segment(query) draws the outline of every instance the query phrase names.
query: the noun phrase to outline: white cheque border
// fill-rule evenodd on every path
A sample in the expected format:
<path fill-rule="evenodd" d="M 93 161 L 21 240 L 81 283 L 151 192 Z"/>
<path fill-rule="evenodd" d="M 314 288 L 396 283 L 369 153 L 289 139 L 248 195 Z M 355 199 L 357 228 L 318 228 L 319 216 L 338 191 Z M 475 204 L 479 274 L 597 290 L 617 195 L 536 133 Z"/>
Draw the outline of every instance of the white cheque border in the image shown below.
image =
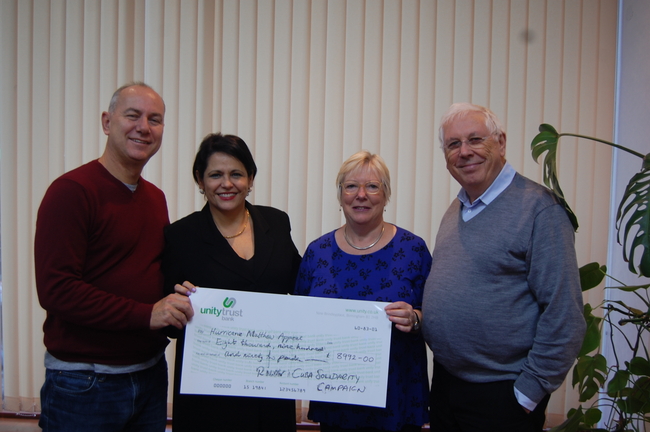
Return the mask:
<path fill-rule="evenodd" d="M 180 392 L 185 394 L 224 395 L 308 400 L 385 407 L 391 329 L 392 325 L 383 310 L 387 303 L 378 302 L 257 293 L 209 288 L 199 288 L 191 297 L 195 315 L 186 328 Z"/>

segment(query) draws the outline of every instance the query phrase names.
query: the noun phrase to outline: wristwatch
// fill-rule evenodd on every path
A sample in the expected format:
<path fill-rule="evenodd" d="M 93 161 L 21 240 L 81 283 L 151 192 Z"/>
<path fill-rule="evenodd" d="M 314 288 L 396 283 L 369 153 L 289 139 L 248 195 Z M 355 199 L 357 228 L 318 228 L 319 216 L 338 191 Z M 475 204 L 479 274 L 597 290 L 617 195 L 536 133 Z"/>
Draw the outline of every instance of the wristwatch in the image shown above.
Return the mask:
<path fill-rule="evenodd" d="M 416 332 L 420 330 L 421 326 L 421 322 L 419 316 L 415 310 L 414 311 L 415 317 L 415 321 L 412 327 L 412 331 L 414 331 Z"/>

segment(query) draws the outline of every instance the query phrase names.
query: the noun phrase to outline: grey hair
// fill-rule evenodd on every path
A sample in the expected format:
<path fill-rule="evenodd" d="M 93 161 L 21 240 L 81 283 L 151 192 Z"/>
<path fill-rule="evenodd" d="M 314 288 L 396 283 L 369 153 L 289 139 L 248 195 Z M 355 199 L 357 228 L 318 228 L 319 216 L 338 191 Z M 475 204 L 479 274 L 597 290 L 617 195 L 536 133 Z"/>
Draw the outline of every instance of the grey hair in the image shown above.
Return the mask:
<path fill-rule="evenodd" d="M 442 118 L 439 130 L 439 138 L 441 147 L 444 151 L 444 129 L 451 123 L 461 117 L 473 112 L 477 112 L 483 115 L 485 119 L 485 124 L 491 134 L 503 135 L 505 132 L 497 116 L 489 109 L 485 107 L 465 102 L 452 104 Z"/>
<path fill-rule="evenodd" d="M 108 112 L 112 114 L 115 110 L 119 97 L 122 91 L 128 88 L 136 86 L 140 87 L 144 87 L 149 89 L 155 92 L 155 90 L 149 85 L 141 81 L 133 81 L 122 86 L 115 91 L 112 96 L 109 105 Z M 164 100 L 163 103 L 164 106 Z"/>

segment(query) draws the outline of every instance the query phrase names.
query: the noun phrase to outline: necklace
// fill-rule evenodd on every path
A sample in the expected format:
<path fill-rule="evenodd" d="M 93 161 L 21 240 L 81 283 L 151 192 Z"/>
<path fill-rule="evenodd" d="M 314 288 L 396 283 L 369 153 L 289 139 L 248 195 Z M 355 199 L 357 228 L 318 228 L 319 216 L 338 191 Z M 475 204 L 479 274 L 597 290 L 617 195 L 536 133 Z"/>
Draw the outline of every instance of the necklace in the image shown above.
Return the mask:
<path fill-rule="evenodd" d="M 357 250 L 366 250 L 371 248 L 377 244 L 379 242 L 383 235 L 385 228 L 384 224 L 383 226 L 382 224 L 382 229 L 377 239 L 371 244 L 367 246 L 363 247 L 359 247 L 354 245 L 350 240 L 347 235 L 347 225 L 344 229 L 344 237 L 349 246 Z"/>
<path fill-rule="evenodd" d="M 248 209 L 246 209 L 246 215 L 242 229 L 237 233 L 233 235 L 229 236 L 222 235 L 225 239 L 229 239 L 234 238 L 240 235 L 246 230 L 248 223 L 248 222 L 250 215 Z"/>

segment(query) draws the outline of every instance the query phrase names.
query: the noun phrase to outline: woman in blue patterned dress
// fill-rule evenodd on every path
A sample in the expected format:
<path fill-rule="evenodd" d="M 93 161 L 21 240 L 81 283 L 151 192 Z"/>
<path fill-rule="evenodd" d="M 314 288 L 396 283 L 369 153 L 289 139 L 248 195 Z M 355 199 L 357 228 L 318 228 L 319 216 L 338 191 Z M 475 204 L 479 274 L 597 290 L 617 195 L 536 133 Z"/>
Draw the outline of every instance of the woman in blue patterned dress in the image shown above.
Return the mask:
<path fill-rule="evenodd" d="M 424 240 L 410 232 L 383 220 L 384 208 L 390 197 L 390 174 L 382 158 L 364 150 L 353 155 L 343 163 L 337 177 L 338 199 L 346 221 L 345 225 L 316 239 L 308 246 L 299 269 L 295 292 L 299 295 L 391 302 L 385 309 L 389 319 L 394 323 L 391 344 L 386 408 L 321 402 L 310 402 L 309 419 L 320 422 L 321 432 L 358 431 L 378 431 L 382 430 L 408 432 L 420 431 L 422 425 L 428 421 L 428 383 L 426 350 L 424 341 L 420 333 L 421 305 L 424 285 L 430 270 L 432 258 Z"/>

